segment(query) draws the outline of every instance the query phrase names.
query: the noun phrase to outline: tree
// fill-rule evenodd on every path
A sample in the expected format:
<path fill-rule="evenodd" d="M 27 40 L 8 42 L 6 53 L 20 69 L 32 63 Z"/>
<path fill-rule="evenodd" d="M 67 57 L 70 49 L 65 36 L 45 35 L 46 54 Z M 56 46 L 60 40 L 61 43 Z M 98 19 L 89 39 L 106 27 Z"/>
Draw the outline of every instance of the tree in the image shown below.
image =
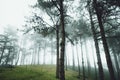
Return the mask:
<path fill-rule="evenodd" d="M 80 39 L 81 50 L 82 62 L 82 70 L 83 76 L 83 80 L 85 80 L 85 72 L 84 61 L 83 50 L 82 46 L 83 48 L 83 43 L 81 39 L 81 36 Z"/>
<path fill-rule="evenodd" d="M 81 73 L 80 64 L 78 51 L 78 45 L 77 47 L 78 42 L 76 40 L 76 51 L 78 64 L 78 77 L 80 77 L 80 71 Z"/>
<path fill-rule="evenodd" d="M 65 49 L 65 30 L 64 17 L 64 11 L 63 4 L 63 0 L 60 0 L 60 5 L 59 3 L 60 7 L 60 16 L 61 30 L 61 44 L 60 42 L 61 46 L 60 61 L 60 80 L 65 80 L 65 74 L 64 67 L 64 63 Z"/>
<path fill-rule="evenodd" d="M 3 45 L 1 48 L 1 53 L 0 60 L 0 64 L 1 64 L 3 56 L 5 49 L 5 47 L 8 41 L 6 36 L 2 35 L 0 35 L 1 39 L 0 42 L 4 44 Z M 2 44 L 1 43 L 1 45 L 2 45 Z"/>
<path fill-rule="evenodd" d="M 64 59 L 65 45 L 65 35 L 64 22 L 64 11 L 63 4 L 63 0 L 57 1 L 58 0 L 54 1 L 52 0 L 50 1 L 38 0 L 39 5 L 43 7 L 45 8 L 43 9 L 47 9 L 49 6 L 49 10 L 50 8 L 54 8 L 54 7 L 58 9 L 60 17 L 60 21 L 61 31 L 61 35 L 60 33 L 61 37 L 61 41 L 60 45 L 61 43 L 61 48 L 60 61 L 60 69 L 59 67 L 60 71 L 60 79 L 64 80 L 65 79 L 65 75 L 64 72 L 65 74 L 64 69 Z M 42 4 L 41 5 L 41 3 L 42 3 Z"/>
<path fill-rule="evenodd" d="M 111 60 L 109 51 L 107 41 L 106 40 L 104 28 L 102 20 L 102 12 L 103 12 L 101 8 L 99 7 L 101 7 L 100 2 L 96 1 L 98 0 L 93 0 L 94 9 L 95 9 L 98 21 L 100 29 L 100 32 L 103 43 L 103 45 L 106 57 L 108 67 L 110 74 L 111 80 L 116 80 L 115 77 L 114 70 L 112 65 L 112 61 Z"/>
<path fill-rule="evenodd" d="M 92 10 L 90 6 L 90 2 L 88 0 L 88 9 L 90 17 L 91 28 L 93 35 L 93 37 L 95 45 L 97 57 L 98 65 L 99 72 L 99 76 L 100 80 L 104 80 L 104 75 L 103 68 L 100 55 L 99 45 L 98 42 L 95 29 L 92 16 Z"/>
<path fill-rule="evenodd" d="M 109 37 L 107 39 L 108 41 L 108 45 L 110 46 L 111 55 L 112 53 L 111 57 L 114 57 L 113 63 L 116 63 L 112 65 L 114 65 L 114 66 L 117 77 L 117 79 L 119 79 L 120 71 L 120 67 L 118 59 L 119 58 L 119 54 L 120 50 L 118 49 L 120 45 L 120 40 L 119 42 L 120 38 L 119 36 L 118 38 L 119 34 L 119 31 L 115 30 L 115 32 L 111 33 L 109 33 Z M 114 33 L 114 34 L 113 35 L 113 33 Z M 113 44 L 113 42 L 114 42 L 114 43 Z"/>
<path fill-rule="evenodd" d="M 10 27 L 5 27 L 4 30 L 3 36 L 1 33 L 0 38 L 0 50 L 1 48 L 0 53 L 1 53 L 0 58 L 0 64 L 6 64 L 11 63 L 13 65 L 14 64 L 13 61 L 15 60 L 18 53 L 18 48 L 19 48 L 17 44 L 18 42 L 17 30 L 13 29 L 9 26 Z M 15 33 L 17 34 L 14 34 Z"/>
<path fill-rule="evenodd" d="M 72 52 L 72 62 L 73 60 L 72 65 L 72 69 L 75 70 L 75 59 L 74 54 L 75 56 L 74 51 L 74 46 L 75 45 L 71 44 Z"/>

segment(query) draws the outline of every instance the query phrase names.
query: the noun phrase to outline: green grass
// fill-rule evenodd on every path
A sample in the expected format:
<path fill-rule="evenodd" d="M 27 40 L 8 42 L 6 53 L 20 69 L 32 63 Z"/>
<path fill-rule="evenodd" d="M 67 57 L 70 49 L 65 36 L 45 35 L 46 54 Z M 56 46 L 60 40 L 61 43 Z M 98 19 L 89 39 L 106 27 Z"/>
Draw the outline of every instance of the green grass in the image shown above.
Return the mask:
<path fill-rule="evenodd" d="M 6 67 L 6 69 L 2 69 L 0 72 L 0 80 L 57 80 L 59 79 L 56 79 L 55 74 L 55 66 L 47 65 L 42 65 L 40 66 L 19 66 L 15 68 L 14 67 L 11 71 L 11 69 L 7 69 Z M 77 72 L 70 70 L 66 71 L 65 72 L 66 76 L 66 80 L 78 80 L 77 75 L 79 74 Z"/>
<path fill-rule="evenodd" d="M 18 66 L 12 69 L 12 70 L 9 68 L 3 68 L 1 69 L 0 67 L 0 80 L 59 80 L 57 79 L 56 78 L 55 73 L 56 69 L 55 65 L 41 65 L 37 66 L 39 65 L 34 66 L 36 65 L 32 66 L 28 65 L 29 66 Z M 77 67 L 75 71 L 74 71 L 69 67 L 67 71 L 65 71 L 65 76 L 66 80 L 83 80 L 82 72 L 81 72 L 80 79 L 78 79 L 78 74 L 77 70 L 78 72 Z M 89 74 L 88 76 L 87 69 L 86 67 L 85 70 L 86 78 L 89 78 L 86 80 L 96 80 L 95 76 L 96 74 L 94 70 L 94 68 L 91 68 L 90 76 Z M 104 70 L 105 80 L 110 80 L 109 77 L 108 70 Z M 97 79 L 98 77 L 98 71 L 97 73 Z M 82 71 L 82 69 L 80 70 Z"/>

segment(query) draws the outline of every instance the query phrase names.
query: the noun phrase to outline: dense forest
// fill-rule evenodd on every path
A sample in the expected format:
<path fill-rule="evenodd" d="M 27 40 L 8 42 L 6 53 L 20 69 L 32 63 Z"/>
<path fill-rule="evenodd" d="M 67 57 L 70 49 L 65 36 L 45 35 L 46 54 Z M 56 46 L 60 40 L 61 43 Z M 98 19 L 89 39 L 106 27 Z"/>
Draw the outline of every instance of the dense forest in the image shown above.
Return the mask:
<path fill-rule="evenodd" d="M 18 75 L 22 75 L 19 70 L 28 72 L 28 74 L 24 77 L 29 80 L 120 80 L 120 0 L 37 0 L 35 4 L 28 6 L 33 10 L 29 16 L 24 16 L 25 20 L 21 27 L 23 28 L 11 28 L 9 25 L 5 27 L 3 33 L 0 33 L 0 79 L 4 80 L 25 80 L 23 79 L 14 79 L 9 77 L 7 78 L 3 76 L 8 75 L 6 71 L 10 71 Z M 38 73 L 33 77 L 42 76 L 38 78 L 28 79 L 28 75 L 32 76 L 36 74 L 34 73 Z M 42 78 L 43 73 L 44 71 L 44 75 L 56 78 Z M 31 72 L 27 69 L 33 70 Z M 50 76 L 50 71 L 52 75 Z M 14 77 L 16 76 L 11 76 Z"/>

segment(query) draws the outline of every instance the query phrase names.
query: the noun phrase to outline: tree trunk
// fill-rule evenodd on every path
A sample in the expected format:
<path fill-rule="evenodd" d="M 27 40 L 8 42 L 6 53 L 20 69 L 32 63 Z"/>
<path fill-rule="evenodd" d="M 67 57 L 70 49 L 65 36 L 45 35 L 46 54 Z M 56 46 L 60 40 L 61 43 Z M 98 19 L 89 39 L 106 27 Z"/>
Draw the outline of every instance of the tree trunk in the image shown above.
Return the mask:
<path fill-rule="evenodd" d="M 103 46 L 105 53 L 107 63 L 110 75 L 111 79 L 112 80 L 116 80 L 115 77 L 114 71 L 111 59 L 108 46 L 105 36 L 104 25 L 103 27 L 102 18 L 101 9 L 100 11 L 99 7 L 97 3 L 97 0 L 93 0 L 93 4 L 95 9 L 98 21 L 100 29 L 101 39 L 102 37 Z"/>
<path fill-rule="evenodd" d="M 84 41 L 85 44 L 85 47 L 86 51 L 85 49 L 86 53 L 87 64 L 88 70 L 88 78 L 90 75 L 91 69 L 90 65 L 90 61 L 88 51 L 86 38 L 84 38 L 85 43 Z"/>
<path fill-rule="evenodd" d="M 32 58 L 31 65 L 35 64 L 34 63 L 34 49 L 32 49 L 31 56 L 32 54 Z M 23 54 L 23 53 L 22 52 L 22 54 Z"/>
<path fill-rule="evenodd" d="M 20 50 L 21 52 L 20 48 L 18 51 L 16 60 L 15 64 L 17 67 L 18 63 L 20 56 Z"/>
<path fill-rule="evenodd" d="M 46 52 L 46 42 L 44 40 L 44 50 L 43 59 L 43 63 L 45 66 L 45 62 Z"/>
<path fill-rule="evenodd" d="M 68 66 L 67 59 L 66 49 L 65 52 L 65 66 L 66 72 L 68 70 Z"/>
<path fill-rule="evenodd" d="M 61 19 L 60 17 L 61 25 L 61 47 L 60 60 L 60 80 L 65 80 L 65 74 L 64 67 L 64 63 L 65 49 L 65 34 L 64 21 L 64 13 L 63 4 L 63 0 L 60 0 L 60 11 Z"/>
<path fill-rule="evenodd" d="M 80 67 L 79 56 L 78 52 L 77 41 L 76 43 L 76 51 L 77 55 L 78 67 L 78 76 L 80 79 Z"/>
<path fill-rule="evenodd" d="M 40 45 L 39 43 L 37 54 L 38 52 L 38 66 L 40 63 L 40 58 L 39 60 L 40 56 Z"/>
<path fill-rule="evenodd" d="M 34 46 L 34 51 L 33 55 L 34 55 L 33 59 L 33 63 L 35 66 L 36 58 L 36 48 Z M 24 62 L 25 62 L 25 61 L 24 60 Z"/>
<path fill-rule="evenodd" d="M 24 65 L 25 59 L 25 53 L 26 52 L 22 51 L 21 59 L 21 63 L 19 64 Z"/>
<path fill-rule="evenodd" d="M 60 64 L 59 59 L 59 26 L 56 25 L 56 43 L 57 41 L 56 45 L 57 49 L 56 47 L 57 51 L 57 52 L 56 65 L 56 78 L 59 78 L 59 62 Z"/>
<path fill-rule="evenodd" d="M 92 55 L 93 55 L 93 61 L 94 61 L 95 72 L 94 73 L 95 73 L 95 79 L 94 80 L 98 80 L 98 77 L 97 77 L 98 73 L 97 73 L 97 66 L 96 66 L 96 61 L 95 61 L 94 50 L 93 50 L 93 45 L 91 44 L 92 52 L 93 54 Z M 101 80 L 101 78 L 99 78 Z M 99 66 L 98 67 L 99 68 Z M 101 74 L 99 73 L 99 74 Z M 100 76 L 100 75 L 99 75 Z"/>
<path fill-rule="evenodd" d="M 8 54 L 5 61 L 5 64 L 8 64 L 9 59 L 11 51 L 11 49 L 9 49 Z"/>
<path fill-rule="evenodd" d="M 84 59 L 83 50 L 82 46 L 83 48 L 82 44 L 83 45 L 81 38 L 81 37 L 80 35 L 80 40 L 81 50 L 82 62 L 82 70 L 83 76 L 83 80 L 85 80 L 85 74 L 84 63 Z"/>
<path fill-rule="evenodd" d="M 117 54 L 118 63 L 119 61 L 120 63 L 120 54 Z M 120 68 L 120 64 L 119 63 L 119 68 Z"/>
<path fill-rule="evenodd" d="M 5 42 L 3 48 L 2 47 L 2 52 L 0 58 L 0 64 L 1 64 L 4 52 L 5 48 L 7 42 Z"/>
<path fill-rule="evenodd" d="M 75 63 L 74 52 L 74 45 L 71 44 L 72 52 L 72 58 L 73 64 L 72 65 L 72 69 L 75 70 Z"/>
<path fill-rule="evenodd" d="M 53 39 L 51 37 L 51 64 L 53 64 Z"/>
<path fill-rule="evenodd" d="M 117 54 L 118 53 L 113 53 L 114 60 L 115 62 L 116 72 L 117 76 L 117 80 L 120 79 L 120 73 L 119 64 L 117 58 Z M 113 52 L 115 52 L 115 51 L 114 47 L 113 50 L 112 48 Z"/>
<path fill-rule="evenodd" d="M 89 12 L 91 24 L 91 28 L 93 36 L 95 46 L 96 50 L 97 59 L 98 63 L 99 74 L 99 78 L 100 80 L 104 80 L 104 75 L 103 68 L 100 55 L 99 46 L 96 34 L 94 24 L 93 22 L 91 9 L 89 6 Z"/>

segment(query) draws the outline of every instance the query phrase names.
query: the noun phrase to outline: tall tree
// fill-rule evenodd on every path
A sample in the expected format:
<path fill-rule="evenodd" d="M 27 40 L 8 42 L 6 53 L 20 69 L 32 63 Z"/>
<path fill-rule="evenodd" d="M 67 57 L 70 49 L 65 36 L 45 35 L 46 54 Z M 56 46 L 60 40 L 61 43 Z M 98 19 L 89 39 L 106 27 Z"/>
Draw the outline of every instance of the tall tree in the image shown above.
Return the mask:
<path fill-rule="evenodd" d="M 87 40 L 88 39 L 84 38 L 84 43 L 86 51 L 86 55 L 87 63 L 88 70 L 87 68 L 88 76 L 89 78 L 91 70 L 90 64 L 90 61 L 88 51 L 87 44 Z"/>
<path fill-rule="evenodd" d="M 75 45 L 71 44 L 72 52 L 72 61 L 73 65 L 72 63 L 72 69 L 75 70 L 75 58 L 74 54 L 75 56 L 74 51 L 74 46 Z"/>
<path fill-rule="evenodd" d="M 106 57 L 108 67 L 110 74 L 111 80 L 116 80 L 115 77 L 114 71 L 111 59 L 108 46 L 105 35 L 105 32 L 102 20 L 102 13 L 103 15 L 102 11 L 103 12 L 101 7 L 103 7 L 99 4 L 102 4 L 96 0 L 93 0 L 93 3 L 94 7 L 97 17 L 100 29 L 100 32 L 103 43 L 103 45 Z"/>
<path fill-rule="evenodd" d="M 96 33 L 95 28 L 93 21 L 92 14 L 92 7 L 90 6 L 90 2 L 92 2 L 88 0 L 88 9 L 90 17 L 91 28 L 93 35 L 93 37 L 95 45 L 97 57 L 98 64 L 99 74 L 99 78 L 100 80 L 104 80 L 104 75 L 103 68 L 101 60 L 100 53 L 99 46 Z"/>
<path fill-rule="evenodd" d="M 80 40 L 81 50 L 82 62 L 82 70 L 83 76 L 83 80 L 85 80 L 85 69 L 84 64 L 84 60 L 83 47 L 83 43 L 80 35 Z"/>
<path fill-rule="evenodd" d="M 60 6 L 60 16 L 61 30 L 61 44 L 60 42 L 61 46 L 60 61 L 60 80 L 65 80 L 65 74 L 64 67 L 64 63 L 65 49 L 65 29 L 64 18 L 64 14 L 63 1 L 65 0 L 60 0 L 59 4 Z"/>
<path fill-rule="evenodd" d="M 80 71 L 81 73 L 80 65 L 79 56 L 78 49 L 78 45 L 77 47 L 78 42 L 76 40 L 76 51 L 78 64 L 78 76 L 80 79 Z"/>
<path fill-rule="evenodd" d="M 56 78 L 59 78 L 59 59 L 60 61 L 59 56 L 59 27 L 60 26 L 56 25 L 56 37 L 57 43 L 56 41 L 57 51 L 57 59 L 56 57 L 57 61 L 56 59 L 56 66 L 57 64 L 56 69 Z"/>

